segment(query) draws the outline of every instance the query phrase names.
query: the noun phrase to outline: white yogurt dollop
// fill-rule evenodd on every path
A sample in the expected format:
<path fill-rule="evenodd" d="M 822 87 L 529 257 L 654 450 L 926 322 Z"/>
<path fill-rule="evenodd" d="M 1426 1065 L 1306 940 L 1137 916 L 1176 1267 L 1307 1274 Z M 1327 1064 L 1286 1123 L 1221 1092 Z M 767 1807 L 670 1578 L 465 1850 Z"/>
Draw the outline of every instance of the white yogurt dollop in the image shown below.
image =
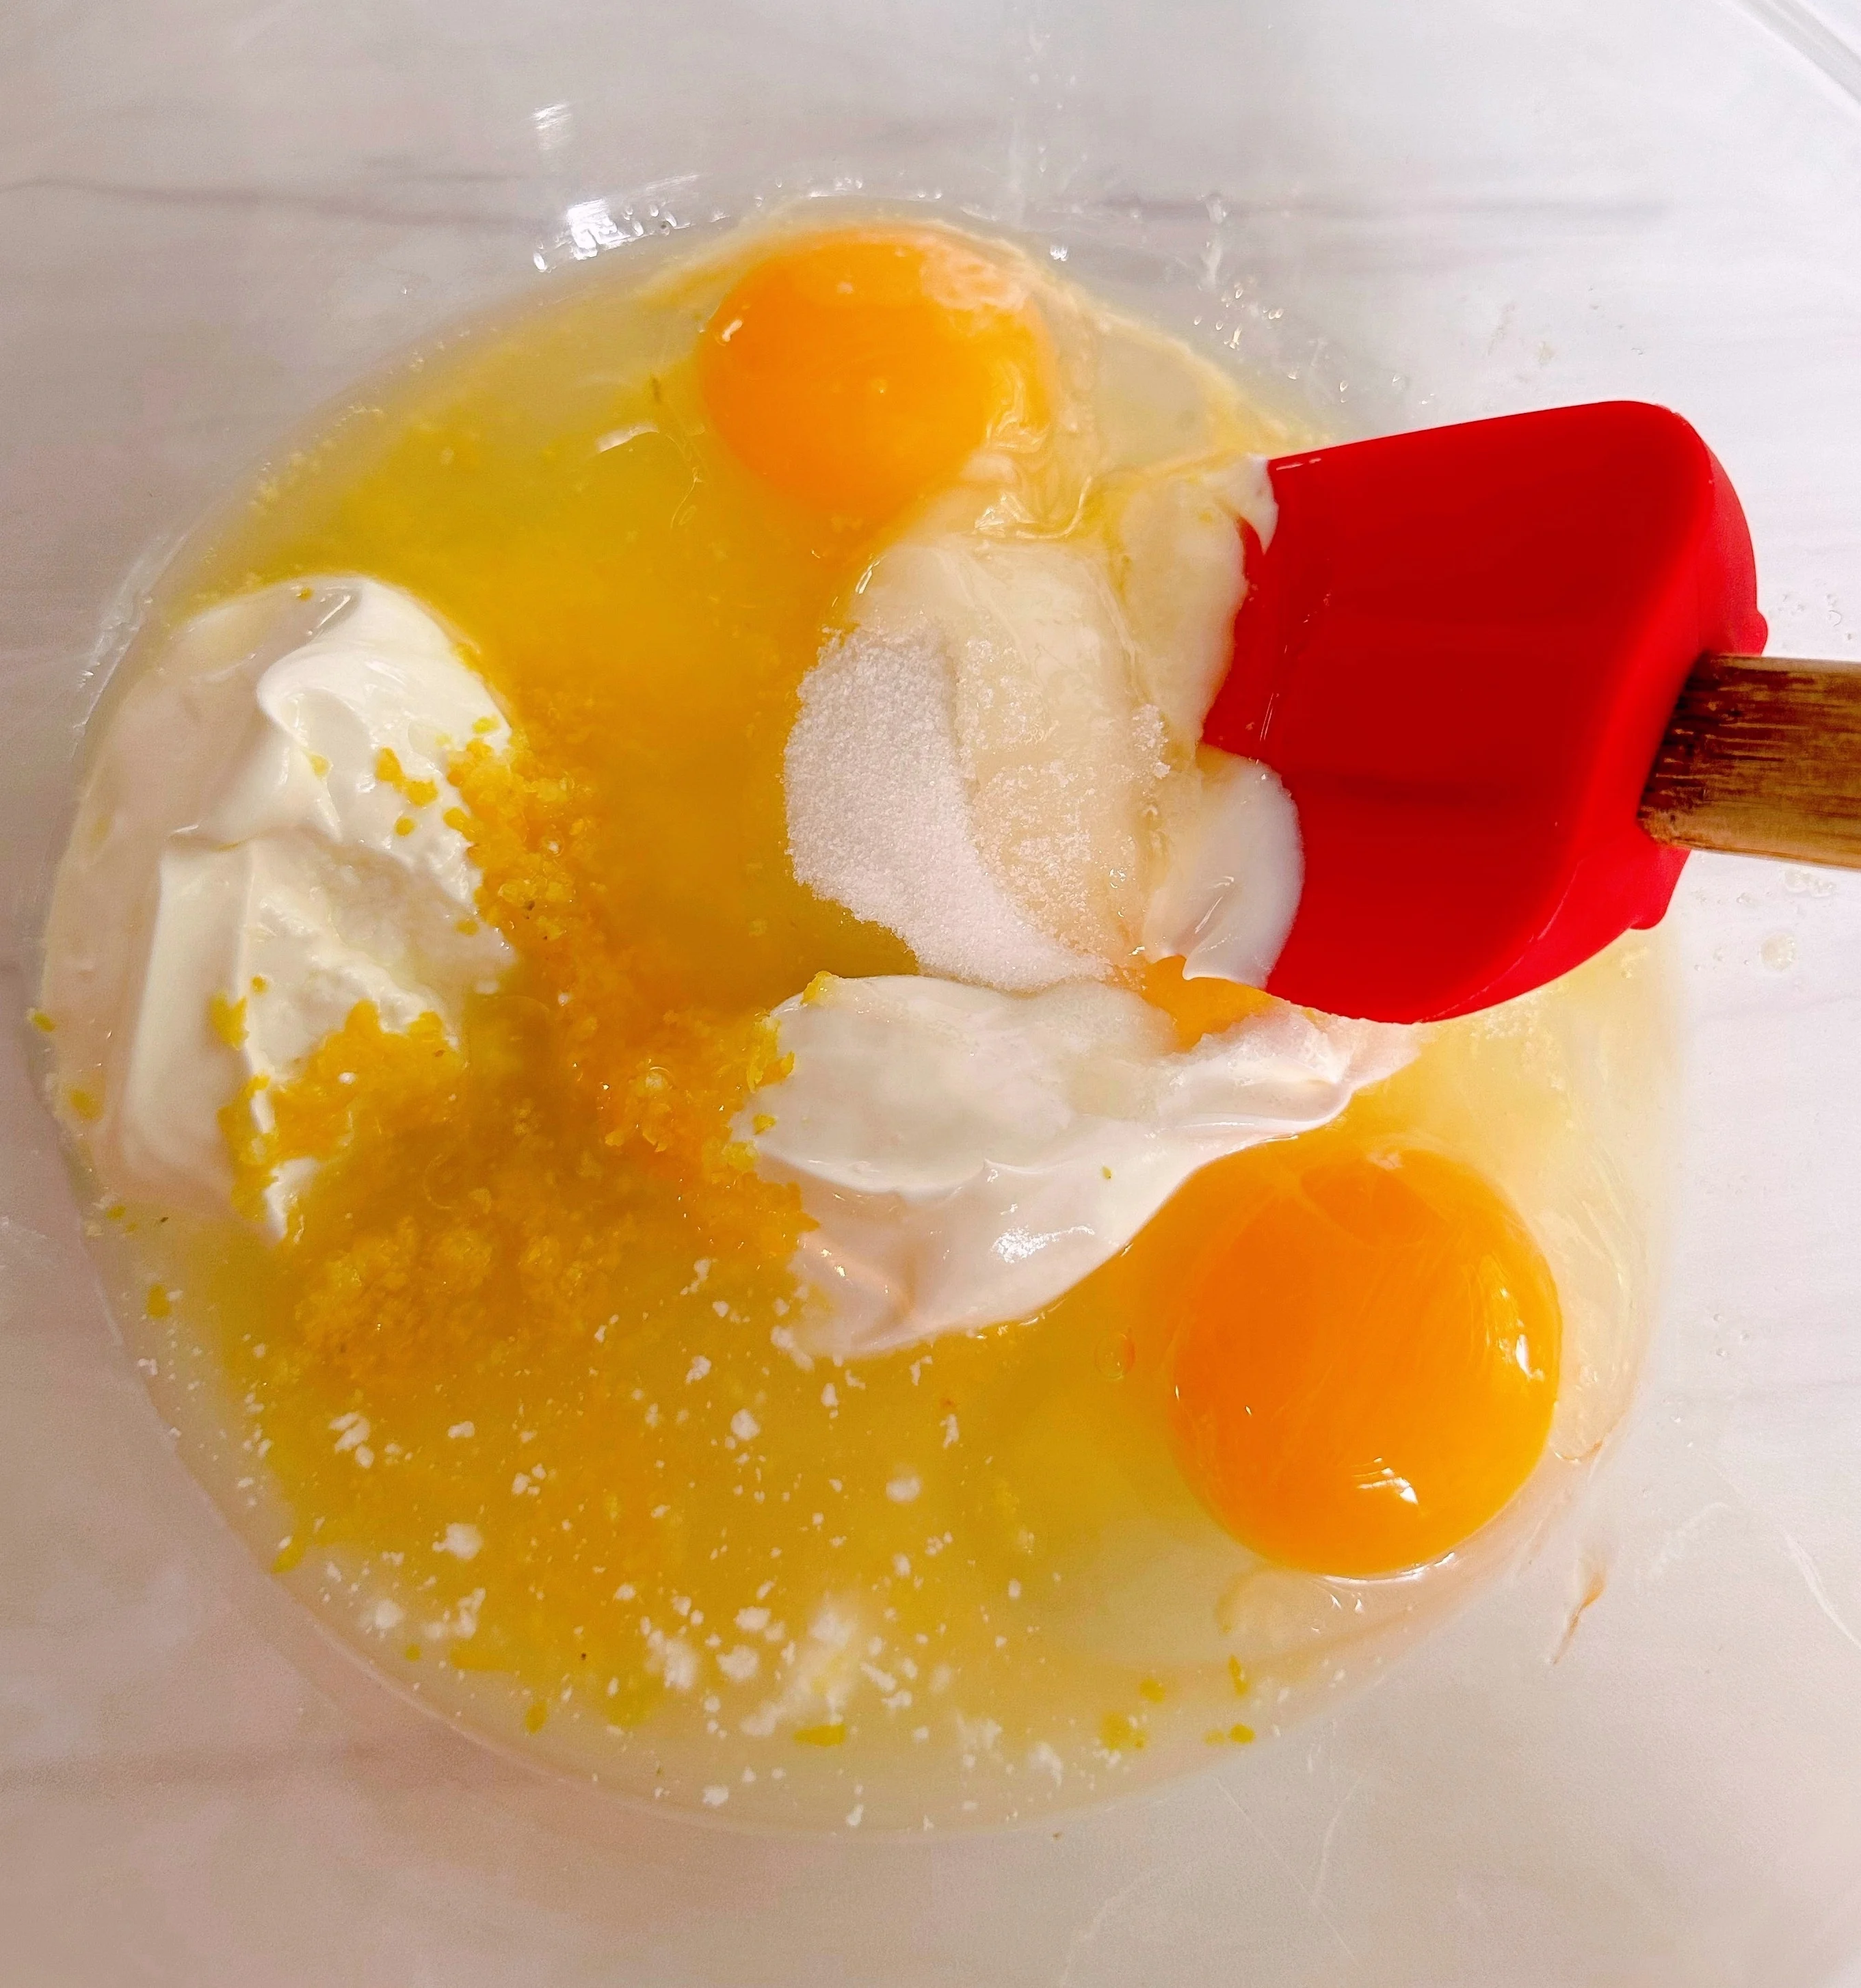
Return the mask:
<path fill-rule="evenodd" d="M 494 987 L 513 958 L 502 936 L 475 918 L 479 875 L 463 835 L 443 818 L 460 803 L 445 771 L 452 756 L 475 737 L 501 748 L 509 736 L 502 715 L 439 624 L 405 593 L 365 578 L 284 583 L 218 606 L 185 624 L 110 720 L 55 886 L 42 992 L 65 1101 L 80 1099 L 84 1140 L 100 1178 L 120 1195 L 224 1213 L 233 1177 L 218 1114 L 252 1078 L 286 1076 L 362 1001 L 375 1004 L 384 1028 L 403 1030 L 430 1011 L 456 1031 L 468 992 Z M 291 1182 L 273 1187 L 269 1212 L 280 1226 Z"/>
<path fill-rule="evenodd" d="M 1205 749 L 1194 800 L 1181 813 L 1165 864 L 1147 902 L 1142 928 L 1143 956 L 1152 962 L 1180 956 L 1185 979 L 1213 978 L 1264 987 L 1291 928 L 1303 884 L 1303 853 L 1295 806 L 1277 776 L 1264 764 Z"/>
<path fill-rule="evenodd" d="M 1180 1050 L 1169 1019 L 1133 992 L 1084 982 L 1019 996 L 924 975 L 826 980 L 776 1010 L 783 1048 L 794 1057 L 792 1074 L 758 1094 L 750 1109 L 775 1121 L 757 1137 L 763 1172 L 801 1183 L 804 1208 L 818 1225 L 804 1240 L 797 1268 L 827 1302 L 814 1341 L 834 1351 L 864 1354 L 1037 1311 L 1125 1246 L 1193 1172 L 1224 1155 L 1327 1123 L 1359 1089 L 1397 1070 L 1412 1054 L 1411 1031 L 1277 1007 Z"/>

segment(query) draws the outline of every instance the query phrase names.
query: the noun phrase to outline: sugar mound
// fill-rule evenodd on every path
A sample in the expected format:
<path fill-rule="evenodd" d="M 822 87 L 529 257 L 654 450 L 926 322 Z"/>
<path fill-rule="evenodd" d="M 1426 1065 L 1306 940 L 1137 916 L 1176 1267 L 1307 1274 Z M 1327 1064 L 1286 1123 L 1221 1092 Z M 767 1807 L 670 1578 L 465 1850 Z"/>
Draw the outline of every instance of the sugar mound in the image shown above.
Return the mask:
<path fill-rule="evenodd" d="M 1128 627 L 1098 552 L 1037 541 L 976 542 L 948 538 L 892 547 L 869 575 L 858 610 L 861 625 L 870 629 L 926 618 L 949 640 L 956 738 L 983 860 L 1030 918 L 1061 944 L 1112 962 L 1130 958 L 1141 926 L 1150 857 L 1149 822 L 1161 777 L 1159 715 L 1142 696 Z"/>
<path fill-rule="evenodd" d="M 957 743 L 949 664 L 939 633 L 922 624 L 906 632 L 858 629 L 829 644 L 801 686 L 802 708 L 787 742 L 784 770 L 791 860 L 797 879 L 816 893 L 897 934 L 912 949 L 923 972 L 1017 992 L 1100 974 L 1100 962 L 1061 945 L 1027 918 L 983 863 Z"/>

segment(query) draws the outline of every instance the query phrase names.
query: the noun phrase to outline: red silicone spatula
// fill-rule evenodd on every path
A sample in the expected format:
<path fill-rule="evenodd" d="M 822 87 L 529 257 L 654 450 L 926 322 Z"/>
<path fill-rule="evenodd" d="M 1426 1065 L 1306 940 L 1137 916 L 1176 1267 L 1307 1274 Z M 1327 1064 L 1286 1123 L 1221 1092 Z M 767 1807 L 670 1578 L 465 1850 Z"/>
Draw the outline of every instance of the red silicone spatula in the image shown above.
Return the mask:
<path fill-rule="evenodd" d="M 1270 765 L 1298 804 L 1304 854 L 1304 894 L 1268 988 L 1301 1006 L 1395 1021 L 1436 1019 L 1491 1005 L 1552 979 L 1625 931 L 1662 918 L 1690 846 L 1861 865 L 1861 667 L 1765 661 L 1751 539 L 1725 472 L 1686 421 L 1655 406 L 1612 402 L 1520 415 L 1316 450 L 1269 464 L 1278 519 L 1264 552 L 1251 536 L 1233 664 L 1204 727 L 1207 742 Z"/>

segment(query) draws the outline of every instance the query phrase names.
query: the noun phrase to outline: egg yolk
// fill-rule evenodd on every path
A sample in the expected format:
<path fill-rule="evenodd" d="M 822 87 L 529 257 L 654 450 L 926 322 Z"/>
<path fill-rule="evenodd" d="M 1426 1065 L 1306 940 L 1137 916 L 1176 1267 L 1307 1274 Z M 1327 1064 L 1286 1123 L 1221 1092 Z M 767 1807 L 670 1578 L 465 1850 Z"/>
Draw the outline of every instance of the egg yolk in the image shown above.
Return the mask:
<path fill-rule="evenodd" d="M 1546 1441 L 1555 1395 L 1562 1323 L 1554 1284 L 1541 1254 L 1508 1204 L 1468 1168 L 1423 1150 L 1330 1155 L 1307 1161 L 1289 1146 L 1240 1193 L 1190 1266 L 1170 1371 L 1172 1422 L 1181 1462 L 1199 1496 L 1237 1538 L 1273 1561 L 1345 1577 L 1384 1574 L 1436 1560 L 1466 1540 L 1505 1506 L 1529 1475 Z"/>
<path fill-rule="evenodd" d="M 1038 343 L 1023 296 L 1001 269 L 936 235 L 848 232 L 805 242 L 760 261 L 736 282 L 709 321 L 699 347 L 699 382 L 705 407 L 724 445 L 760 478 L 793 500 L 854 525 L 872 526 L 893 517 L 924 492 L 950 479 L 983 442 L 1010 418 L 1037 421 Z"/>

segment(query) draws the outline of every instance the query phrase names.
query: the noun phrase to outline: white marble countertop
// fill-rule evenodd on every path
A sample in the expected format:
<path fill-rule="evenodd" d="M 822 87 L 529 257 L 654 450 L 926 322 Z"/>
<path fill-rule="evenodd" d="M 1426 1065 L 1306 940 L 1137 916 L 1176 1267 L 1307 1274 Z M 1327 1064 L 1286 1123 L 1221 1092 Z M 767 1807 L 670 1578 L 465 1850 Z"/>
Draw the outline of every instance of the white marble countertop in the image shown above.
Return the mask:
<path fill-rule="evenodd" d="M 410 1711 L 317 1638 L 218 1526 L 174 1460 L 88 1280 L 75 1209 L 13 1034 L 0 1060 L 0 1972 L 25 1988 L 567 1988 L 567 1984 L 1812 1984 L 1861 1969 L 1861 879 L 1699 861 L 1677 911 L 1690 1060 L 1673 1270 L 1643 1396 L 1582 1504 L 1518 1574 L 1336 1716 L 1176 1789 L 1042 1829 L 934 1843 L 759 1839 L 631 1810 L 506 1762 Z M 1550 0 L 1548 5 L 1060 5 L 1057 0 L 695 0 L 678 7 L 575 0 L 22 0 L 0 18 L 0 868 L 10 963 L 0 1005 L 23 1013 L 39 891 L 61 823 L 83 670 L 129 579 L 269 440 L 380 355 L 479 299 L 537 280 L 573 207 L 694 173 L 663 197 L 859 168 L 993 198 L 1035 224 L 1071 205 L 1173 242 L 1243 350 L 1359 423 L 1621 392 L 1676 401 L 1714 439 L 1748 498 L 1777 647 L 1849 654 L 1861 613 L 1861 15 L 1831 0 Z M 1575 1604 L 1598 1570 L 1608 1584 L 1568 1637 Z"/>

